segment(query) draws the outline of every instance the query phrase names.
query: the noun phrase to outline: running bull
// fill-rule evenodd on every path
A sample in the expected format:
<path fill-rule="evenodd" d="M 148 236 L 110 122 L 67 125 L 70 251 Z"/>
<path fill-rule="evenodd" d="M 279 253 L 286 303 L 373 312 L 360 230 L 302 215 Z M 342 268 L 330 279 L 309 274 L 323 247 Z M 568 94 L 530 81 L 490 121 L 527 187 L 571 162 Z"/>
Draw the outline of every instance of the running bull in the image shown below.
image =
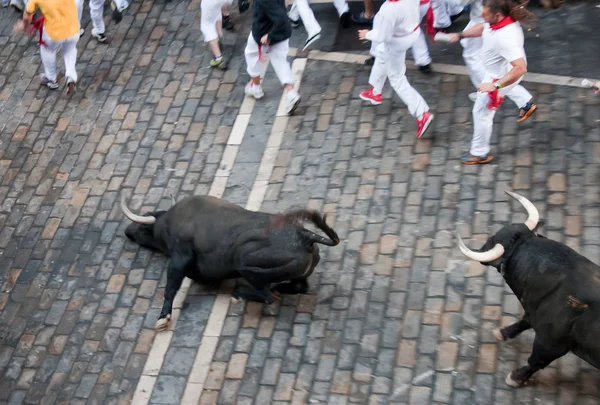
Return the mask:
<path fill-rule="evenodd" d="M 316 211 L 300 210 L 277 215 L 247 210 L 235 204 L 210 196 L 191 196 L 182 200 L 166 211 L 156 211 L 139 216 L 129 211 L 123 197 L 120 205 L 125 216 L 133 222 L 124 230 L 127 237 L 140 245 L 162 253 L 170 257 L 163 307 L 155 327 L 158 330 L 166 329 L 170 320 L 174 298 L 185 276 L 197 282 L 214 284 L 227 279 L 241 278 L 247 283 L 238 283 L 232 295 L 236 299 L 243 299 L 271 304 L 274 300 L 273 294 L 302 294 L 308 291 L 308 278 L 320 260 L 318 244 L 336 246 L 340 240 L 335 231 L 326 224 L 326 216 L 320 216 Z M 310 221 L 326 234 L 328 239 L 301 226 L 303 220 Z M 271 289 L 273 282 L 278 284 Z"/>
<path fill-rule="evenodd" d="M 494 335 L 500 340 L 513 339 L 522 332 L 532 328 L 535 333 L 532 353 L 526 366 L 514 370 L 507 375 L 506 382 L 509 386 L 518 387 L 525 385 L 531 376 L 570 351 L 596 368 L 600 367 L 600 267 L 567 246 L 539 235 L 536 230 L 543 224 L 539 221 L 539 213 L 533 204 L 521 195 L 507 191 L 505 192 L 522 204 L 528 213 L 528 218 L 524 224 L 507 225 L 487 240 L 484 246 L 476 251 L 469 250 L 458 236 L 459 247 L 463 254 L 471 259 L 496 268 L 524 307 L 524 315 L 521 320 L 509 326 L 494 331 Z"/>

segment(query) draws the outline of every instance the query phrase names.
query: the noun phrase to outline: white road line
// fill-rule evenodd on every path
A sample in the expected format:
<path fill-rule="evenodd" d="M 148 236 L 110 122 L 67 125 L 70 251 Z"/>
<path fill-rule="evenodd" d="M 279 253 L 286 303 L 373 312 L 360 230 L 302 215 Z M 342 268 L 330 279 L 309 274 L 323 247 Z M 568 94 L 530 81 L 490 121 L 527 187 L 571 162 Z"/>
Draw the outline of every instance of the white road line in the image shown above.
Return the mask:
<path fill-rule="evenodd" d="M 522 80 L 525 82 L 584 88 L 581 83 L 586 78 L 528 72 Z M 310 60 L 317 60 L 344 63 L 362 64 L 372 56 L 365 54 L 341 52 L 324 52 L 316 50 L 310 50 L 307 57 Z M 467 67 L 463 65 L 458 65 L 438 63 L 434 60 L 432 64 L 432 70 L 435 72 L 449 74 L 468 76 L 469 74 Z M 406 63 L 408 69 L 418 69 L 413 61 L 407 60 Z M 291 47 L 289 56 L 297 54 L 297 49 Z M 586 79 L 594 81 L 594 79 L 588 78 Z"/>

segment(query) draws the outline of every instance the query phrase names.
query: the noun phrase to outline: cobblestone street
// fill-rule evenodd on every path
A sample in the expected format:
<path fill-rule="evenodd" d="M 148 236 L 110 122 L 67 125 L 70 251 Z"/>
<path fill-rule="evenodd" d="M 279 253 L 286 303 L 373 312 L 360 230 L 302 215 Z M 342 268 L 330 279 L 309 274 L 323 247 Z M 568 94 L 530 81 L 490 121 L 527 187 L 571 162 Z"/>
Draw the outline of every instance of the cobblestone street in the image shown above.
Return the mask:
<path fill-rule="evenodd" d="M 519 319 L 523 309 L 497 271 L 467 260 L 456 247 L 456 228 L 471 248 L 478 248 L 487 237 L 508 222 L 525 221 L 526 211 L 503 192 L 512 189 L 534 202 L 546 224 L 540 233 L 569 245 L 598 264 L 600 256 L 600 99 L 587 89 L 544 83 L 544 79 L 523 81 L 538 103 L 538 111 L 526 123 L 516 124 L 517 107 L 507 99 L 496 115 L 492 151 L 496 159 L 488 166 L 462 166 L 458 159 L 469 148 L 472 132 L 471 83 L 466 75 L 438 72 L 429 77 L 409 68 L 408 80 L 424 97 L 437 117 L 423 140 L 415 139 L 416 126 L 403 103 L 387 86 L 382 106 L 372 106 L 357 97 L 367 85 L 369 67 L 360 64 L 361 56 L 313 52 L 290 57 L 303 101 L 290 118 L 280 111 L 281 88 L 271 67 L 265 72 L 264 98 L 255 102 L 243 95 L 247 79 L 243 55 L 252 15 L 237 16 L 237 3 L 231 8 L 236 33 L 225 33 L 226 54 L 232 55 L 229 71 L 211 70 L 199 28 L 199 2 L 135 2 L 119 25 L 107 24 L 108 43 L 99 44 L 90 36 L 89 9 L 85 8 L 86 35 L 78 43 L 78 92 L 68 99 L 62 86 L 54 91 L 39 86 L 40 61 L 37 40 L 10 34 L 18 14 L 7 8 L 0 12 L 0 404 L 259 404 L 522 404 L 591 405 L 600 402 L 600 372 L 570 353 L 539 373 L 529 387 L 514 389 L 504 384 L 505 375 L 530 357 L 533 334 L 530 330 L 511 342 L 498 342 L 491 330 Z M 230 303 L 231 282 L 211 288 L 186 281 L 178 296 L 170 330 L 157 333 L 153 329 L 162 305 L 168 259 L 128 241 L 123 232 L 128 223 L 117 204 L 123 194 L 134 213 L 166 208 L 192 193 L 216 195 L 250 209 L 271 212 L 307 206 L 324 211 L 342 240 L 338 247 L 321 247 L 321 260 L 310 280 L 310 294 L 285 297 L 274 304 Z M 295 30 L 291 46 L 299 46 L 306 38 Z"/>

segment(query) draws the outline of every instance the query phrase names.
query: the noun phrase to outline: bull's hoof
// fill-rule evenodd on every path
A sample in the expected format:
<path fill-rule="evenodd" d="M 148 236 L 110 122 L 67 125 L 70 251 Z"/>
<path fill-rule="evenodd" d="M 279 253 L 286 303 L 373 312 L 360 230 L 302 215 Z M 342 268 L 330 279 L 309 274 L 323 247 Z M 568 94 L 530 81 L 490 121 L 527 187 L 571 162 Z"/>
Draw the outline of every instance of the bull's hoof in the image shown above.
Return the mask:
<path fill-rule="evenodd" d="M 235 297 L 232 296 L 231 299 L 231 303 L 235 305 L 239 304 L 243 302 L 243 299 L 239 298 L 239 299 Z"/>
<path fill-rule="evenodd" d="M 170 322 L 171 316 L 169 313 L 166 317 L 158 320 L 155 325 L 155 330 L 158 331 L 162 331 L 167 329 Z"/>
<path fill-rule="evenodd" d="M 523 386 L 526 385 L 527 382 L 526 381 L 522 382 L 517 381 L 513 379 L 513 372 L 510 372 L 507 376 L 505 380 L 505 383 L 509 386 L 514 388 L 518 388 Z"/>
<path fill-rule="evenodd" d="M 505 341 L 506 340 L 504 336 L 503 336 L 501 332 L 501 328 L 497 328 L 493 330 L 493 334 L 497 339 L 501 341 Z"/>

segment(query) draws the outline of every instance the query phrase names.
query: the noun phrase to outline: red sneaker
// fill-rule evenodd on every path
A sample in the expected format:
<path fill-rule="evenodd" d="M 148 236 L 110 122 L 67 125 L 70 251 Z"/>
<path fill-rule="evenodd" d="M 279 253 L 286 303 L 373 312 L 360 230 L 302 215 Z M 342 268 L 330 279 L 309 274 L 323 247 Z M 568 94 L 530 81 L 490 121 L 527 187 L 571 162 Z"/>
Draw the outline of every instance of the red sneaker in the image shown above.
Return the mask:
<path fill-rule="evenodd" d="M 382 103 L 382 94 L 375 95 L 373 92 L 373 88 L 369 88 L 371 89 L 361 92 L 359 96 L 363 100 L 368 101 L 372 104 L 374 105 L 378 105 Z"/>
<path fill-rule="evenodd" d="M 423 114 L 421 118 L 416 120 L 417 124 L 417 132 L 416 137 L 419 138 L 424 134 L 429 127 L 432 121 L 433 121 L 434 115 L 428 111 L 424 113 Z"/>

